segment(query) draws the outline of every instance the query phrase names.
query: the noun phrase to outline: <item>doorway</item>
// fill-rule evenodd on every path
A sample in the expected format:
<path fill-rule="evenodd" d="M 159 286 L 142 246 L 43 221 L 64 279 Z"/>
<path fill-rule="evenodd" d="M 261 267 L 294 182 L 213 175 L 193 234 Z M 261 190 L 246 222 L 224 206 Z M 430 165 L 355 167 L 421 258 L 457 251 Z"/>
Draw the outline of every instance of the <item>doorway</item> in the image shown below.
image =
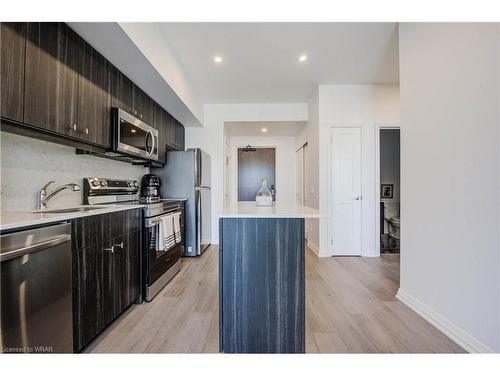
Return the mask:
<path fill-rule="evenodd" d="M 308 144 L 306 141 L 296 152 L 296 202 L 301 205 L 306 205 L 306 182 L 307 170 L 306 172 L 307 164 L 307 150 Z"/>
<path fill-rule="evenodd" d="M 377 236 L 377 244 L 380 254 L 400 254 L 400 129 L 396 126 L 384 126 L 378 128 L 377 137 L 378 142 L 377 153 L 377 198 L 378 216 L 376 232 Z"/>
<path fill-rule="evenodd" d="M 257 193 L 261 186 L 261 180 L 266 177 L 268 186 L 273 196 L 273 201 L 276 201 L 276 186 L 275 182 L 276 160 L 276 152 L 275 148 L 258 148 L 249 146 L 242 148 L 238 148 L 238 201 L 254 201 Z"/>

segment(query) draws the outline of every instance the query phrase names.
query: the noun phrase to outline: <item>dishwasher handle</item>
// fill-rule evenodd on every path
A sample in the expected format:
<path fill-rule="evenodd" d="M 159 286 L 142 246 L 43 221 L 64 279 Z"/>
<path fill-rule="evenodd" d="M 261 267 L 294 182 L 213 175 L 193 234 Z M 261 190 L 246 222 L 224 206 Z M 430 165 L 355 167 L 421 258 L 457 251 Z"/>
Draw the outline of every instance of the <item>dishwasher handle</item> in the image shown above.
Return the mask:
<path fill-rule="evenodd" d="M 14 258 L 18 257 L 57 245 L 67 241 L 71 240 L 71 234 L 65 234 L 50 239 L 46 241 L 40 242 L 35 244 L 12 250 L 0 254 L 0 262 L 2 262 Z"/>

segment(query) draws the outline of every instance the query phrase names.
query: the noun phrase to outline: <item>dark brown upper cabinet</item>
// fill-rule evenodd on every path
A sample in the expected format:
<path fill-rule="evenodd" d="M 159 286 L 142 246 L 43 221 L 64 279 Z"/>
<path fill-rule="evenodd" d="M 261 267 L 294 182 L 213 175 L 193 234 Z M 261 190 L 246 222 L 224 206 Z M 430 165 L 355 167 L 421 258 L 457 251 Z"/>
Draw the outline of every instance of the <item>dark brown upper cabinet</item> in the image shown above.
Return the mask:
<path fill-rule="evenodd" d="M 110 114 L 111 104 L 111 97 L 110 93 L 111 79 L 110 65 L 107 60 L 87 43 L 81 40 L 80 57 L 78 63 L 78 112 L 75 132 L 74 136 L 108 148 L 110 144 L 111 129 L 110 124 L 111 118 Z"/>
<path fill-rule="evenodd" d="M 22 134 L 37 137 L 43 133 L 44 138 L 57 143 L 69 144 L 78 147 L 91 147 L 98 152 L 111 146 L 112 136 L 111 107 L 119 107 L 159 130 L 160 163 L 165 161 L 164 149 L 184 150 L 184 127 L 157 103 L 107 60 L 82 38 L 64 23 L 50 22 L 52 23 L 0 23 L 1 31 L 1 112 L 2 120 L 9 120 L 10 131 L 22 130 Z"/>
<path fill-rule="evenodd" d="M 180 122 L 176 121 L 176 132 L 175 130 L 176 138 L 176 149 L 179 150 L 183 151 L 185 148 L 185 129 L 183 125 Z"/>
<path fill-rule="evenodd" d="M 167 111 L 166 113 L 166 117 L 165 121 L 166 129 L 166 143 L 169 149 L 173 149 L 173 150 L 177 149 L 176 134 L 176 127 L 175 123 L 176 121 Z"/>
<path fill-rule="evenodd" d="M 133 109 L 132 114 L 147 124 L 152 126 L 154 119 L 154 101 L 143 91 L 136 85 L 134 85 L 133 96 Z"/>
<path fill-rule="evenodd" d="M 1 95 L 0 100 L 1 116 L 8 119 L 20 122 L 23 121 L 24 68 L 25 58 L 25 43 L 26 23 L 1 23 L 0 28 L 0 69 Z"/>
<path fill-rule="evenodd" d="M 24 103 L 24 122 L 28 124 L 58 133 L 73 136 L 77 125 L 77 96 L 78 76 L 76 72 L 78 67 L 79 49 L 73 33 L 68 32 L 70 28 L 63 23 L 27 23 L 26 44 Z"/>
<path fill-rule="evenodd" d="M 111 81 L 111 103 L 112 107 L 120 108 L 132 114 L 133 104 L 133 96 L 134 86 L 133 82 L 129 79 L 121 72 L 115 67 L 111 65 L 110 67 Z"/>

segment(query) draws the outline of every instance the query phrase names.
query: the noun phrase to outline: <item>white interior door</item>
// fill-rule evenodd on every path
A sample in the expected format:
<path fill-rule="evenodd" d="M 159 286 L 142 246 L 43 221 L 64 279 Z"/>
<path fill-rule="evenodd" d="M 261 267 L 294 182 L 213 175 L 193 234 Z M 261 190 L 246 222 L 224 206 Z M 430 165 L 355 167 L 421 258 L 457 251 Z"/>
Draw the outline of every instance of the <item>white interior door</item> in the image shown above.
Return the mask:
<path fill-rule="evenodd" d="M 360 128 L 352 127 L 346 128 L 332 128 L 332 152 L 331 156 L 332 160 L 332 184 L 332 227 L 330 233 L 332 233 L 332 245 L 333 255 L 361 255 L 361 217 L 362 207 L 361 184 L 361 133 Z"/>

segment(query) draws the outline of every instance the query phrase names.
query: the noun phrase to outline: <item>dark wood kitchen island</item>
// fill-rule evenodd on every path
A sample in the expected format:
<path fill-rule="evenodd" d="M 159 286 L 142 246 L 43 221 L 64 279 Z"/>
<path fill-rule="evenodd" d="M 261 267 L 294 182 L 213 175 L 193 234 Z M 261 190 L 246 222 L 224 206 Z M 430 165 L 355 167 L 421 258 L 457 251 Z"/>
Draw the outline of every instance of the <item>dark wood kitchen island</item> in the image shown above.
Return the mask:
<path fill-rule="evenodd" d="M 228 208 L 220 215 L 219 224 L 219 346 L 220 352 L 231 353 L 305 353 L 305 323 L 304 218 L 320 218 L 319 212 L 311 208 L 294 204 L 268 207 L 257 207 L 254 202 L 241 202 L 236 206 Z"/>

